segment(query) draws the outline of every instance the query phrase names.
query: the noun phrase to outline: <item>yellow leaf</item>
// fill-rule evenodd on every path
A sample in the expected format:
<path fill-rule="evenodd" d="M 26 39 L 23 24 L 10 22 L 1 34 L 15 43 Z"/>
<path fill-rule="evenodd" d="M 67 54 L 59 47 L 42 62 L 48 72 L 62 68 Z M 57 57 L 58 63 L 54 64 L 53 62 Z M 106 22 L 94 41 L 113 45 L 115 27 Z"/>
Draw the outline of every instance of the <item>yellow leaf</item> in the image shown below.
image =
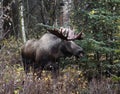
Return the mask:
<path fill-rule="evenodd" d="M 89 13 L 91 14 L 95 14 L 97 12 L 93 10 Z"/>

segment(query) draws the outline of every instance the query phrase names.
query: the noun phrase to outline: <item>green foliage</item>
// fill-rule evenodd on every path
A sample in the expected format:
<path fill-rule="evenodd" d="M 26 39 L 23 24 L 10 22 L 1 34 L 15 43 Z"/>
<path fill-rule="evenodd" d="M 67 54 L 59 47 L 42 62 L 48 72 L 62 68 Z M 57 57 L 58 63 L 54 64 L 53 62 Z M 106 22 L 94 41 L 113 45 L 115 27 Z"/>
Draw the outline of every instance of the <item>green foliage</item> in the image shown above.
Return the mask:
<path fill-rule="evenodd" d="M 84 49 L 86 54 L 86 58 L 82 59 L 81 62 L 86 62 L 86 66 L 87 70 L 93 71 L 88 67 L 91 66 L 91 62 L 92 64 L 93 70 L 100 71 L 100 73 L 106 71 L 108 71 L 113 73 L 117 73 L 120 71 L 115 68 L 115 70 L 114 72 L 109 69 L 109 70 L 104 66 L 108 65 L 112 66 L 111 70 L 113 67 L 119 67 L 120 69 L 120 66 L 113 66 L 116 64 L 120 64 L 120 10 L 120 1 L 118 0 L 101 0 L 97 1 L 93 0 L 86 0 L 82 2 L 81 2 L 78 0 L 76 0 L 75 2 L 74 0 L 74 5 L 77 2 L 77 5 L 75 5 L 73 10 L 71 15 L 72 19 L 72 23 L 78 30 L 79 31 L 84 30 L 82 31 L 86 34 L 86 38 L 80 42 L 78 42 Z M 101 65 L 102 63 L 102 67 Z M 115 72 L 116 71 L 118 72 Z M 97 75 L 97 72 L 96 73 Z"/>

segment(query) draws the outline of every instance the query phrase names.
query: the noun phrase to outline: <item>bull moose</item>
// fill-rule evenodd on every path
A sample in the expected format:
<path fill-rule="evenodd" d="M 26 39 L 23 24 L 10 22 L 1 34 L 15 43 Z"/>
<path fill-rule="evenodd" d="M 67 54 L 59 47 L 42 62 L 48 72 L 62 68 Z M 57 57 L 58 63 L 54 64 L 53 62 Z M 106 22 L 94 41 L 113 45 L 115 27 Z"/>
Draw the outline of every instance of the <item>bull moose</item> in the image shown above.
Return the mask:
<path fill-rule="evenodd" d="M 78 57 L 82 56 L 84 52 L 83 53 L 83 48 L 82 48 L 74 42 L 74 40 L 83 38 L 82 37 L 82 33 L 81 32 L 78 34 L 73 33 L 72 30 L 68 29 L 61 28 L 60 30 L 49 30 L 49 32 L 45 33 L 39 40 L 35 39 L 28 40 L 22 47 L 21 52 L 23 64 L 25 72 L 27 73 L 31 70 L 29 69 L 32 68 L 34 73 L 38 73 L 36 74 L 40 76 L 42 71 L 42 70 L 46 68 L 46 66 L 52 66 L 52 68 L 54 71 L 56 73 L 58 69 L 59 59 L 62 57 L 68 57 L 73 55 L 74 56 Z"/>

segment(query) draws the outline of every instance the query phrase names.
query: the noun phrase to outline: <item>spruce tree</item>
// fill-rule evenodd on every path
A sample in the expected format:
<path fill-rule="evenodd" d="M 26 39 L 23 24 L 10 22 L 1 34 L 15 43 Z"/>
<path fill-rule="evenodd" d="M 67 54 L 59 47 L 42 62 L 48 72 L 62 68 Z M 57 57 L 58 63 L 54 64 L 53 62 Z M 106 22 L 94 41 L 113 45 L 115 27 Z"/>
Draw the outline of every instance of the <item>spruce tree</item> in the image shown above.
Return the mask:
<path fill-rule="evenodd" d="M 118 0 L 98 0 L 100 1 L 94 0 L 84 0 L 86 1 L 78 0 L 74 0 L 74 7 L 71 17 L 72 15 L 72 23 L 78 30 L 76 31 L 80 31 L 83 30 L 86 35 L 86 38 L 79 44 L 83 44 L 82 45 L 85 50 L 86 56 L 87 57 L 83 59 L 83 62 L 86 62 L 86 67 L 89 68 L 95 69 L 95 74 L 100 73 L 105 73 L 107 72 L 109 74 L 114 73 L 119 74 L 120 62 L 120 10 L 120 1 Z"/>

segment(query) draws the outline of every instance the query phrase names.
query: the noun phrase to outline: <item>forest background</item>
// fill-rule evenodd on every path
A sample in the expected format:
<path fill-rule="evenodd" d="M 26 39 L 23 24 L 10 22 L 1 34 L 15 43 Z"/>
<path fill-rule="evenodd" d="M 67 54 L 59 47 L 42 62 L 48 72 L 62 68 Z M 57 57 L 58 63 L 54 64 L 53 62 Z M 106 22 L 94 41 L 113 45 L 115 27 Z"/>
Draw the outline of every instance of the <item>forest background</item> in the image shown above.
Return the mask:
<path fill-rule="evenodd" d="M 72 94 L 116 94 L 119 92 L 120 80 L 120 1 L 118 0 L 2 0 L 0 3 L 0 79 L 0 93 L 8 94 L 7 92 L 11 92 L 9 94 L 36 94 L 37 91 L 40 94 L 45 94 L 48 92 L 51 94 L 59 94 L 57 93 L 65 94 L 63 93 Z M 51 78 L 51 75 L 47 76 L 47 72 L 40 81 L 34 80 L 36 81 L 31 81 L 32 78 L 26 77 L 23 70 L 21 58 L 20 53 L 20 49 L 26 40 L 34 38 L 38 39 L 47 31 L 43 27 L 37 26 L 38 23 L 42 23 L 48 25 L 58 27 L 74 28 L 77 32 L 81 32 L 81 31 L 85 33 L 85 38 L 80 41 L 74 41 L 79 45 L 84 48 L 85 54 L 83 58 L 76 60 L 72 58 L 61 59 L 60 67 L 61 73 L 57 80 Z M 32 91 L 31 88 L 35 88 Z"/>

